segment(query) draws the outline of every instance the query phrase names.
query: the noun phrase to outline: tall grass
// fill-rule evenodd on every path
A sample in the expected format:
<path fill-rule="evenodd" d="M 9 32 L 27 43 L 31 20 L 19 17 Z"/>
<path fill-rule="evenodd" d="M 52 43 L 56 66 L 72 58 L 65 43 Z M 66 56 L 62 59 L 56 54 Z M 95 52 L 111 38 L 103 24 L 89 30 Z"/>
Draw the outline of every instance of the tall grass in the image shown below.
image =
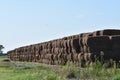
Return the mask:
<path fill-rule="evenodd" d="M 65 66 L 62 67 L 61 69 L 62 69 L 59 74 L 60 75 L 65 75 L 63 76 L 67 75 L 66 76 L 70 74 L 71 73 L 73 73 L 74 74 L 76 79 L 79 78 L 81 78 L 83 80 L 120 80 L 120 69 L 118 68 L 117 67 L 115 61 L 113 65 L 113 66 L 109 68 L 105 66 L 106 65 L 100 62 L 102 61 L 96 60 L 94 64 L 93 63 L 92 67 L 86 65 L 86 67 L 84 68 L 77 67 L 73 64 L 69 64 L 69 63 Z"/>

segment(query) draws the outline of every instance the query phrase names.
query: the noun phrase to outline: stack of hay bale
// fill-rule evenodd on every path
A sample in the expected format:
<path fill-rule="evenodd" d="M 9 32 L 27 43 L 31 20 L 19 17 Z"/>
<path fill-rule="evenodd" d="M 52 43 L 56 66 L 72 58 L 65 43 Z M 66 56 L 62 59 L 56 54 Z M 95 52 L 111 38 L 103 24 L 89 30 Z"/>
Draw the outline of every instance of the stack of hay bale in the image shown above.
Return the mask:
<path fill-rule="evenodd" d="M 14 61 L 22 61 L 33 62 L 37 62 L 49 64 L 54 65 L 63 65 L 67 63 L 68 62 L 72 62 L 76 64 L 80 64 L 81 66 L 86 63 L 89 62 L 91 62 L 90 63 L 95 61 L 95 58 L 100 59 L 101 53 L 104 53 L 104 57 L 102 57 L 106 60 L 108 60 L 112 59 L 116 61 L 117 62 L 119 62 L 120 58 L 120 30 L 106 29 L 107 30 L 102 30 L 88 33 L 84 33 L 76 35 L 74 35 L 58 39 L 45 42 L 31 45 L 25 46 L 12 50 L 7 53 L 9 58 Z"/>

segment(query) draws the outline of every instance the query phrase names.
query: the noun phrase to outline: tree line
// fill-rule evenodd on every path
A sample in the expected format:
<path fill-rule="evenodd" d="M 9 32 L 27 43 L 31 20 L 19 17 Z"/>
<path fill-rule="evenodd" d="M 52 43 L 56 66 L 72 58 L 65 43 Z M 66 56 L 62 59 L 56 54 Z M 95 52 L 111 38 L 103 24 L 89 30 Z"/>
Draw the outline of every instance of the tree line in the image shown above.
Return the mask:
<path fill-rule="evenodd" d="M 4 49 L 4 46 L 2 45 L 0 45 L 0 55 L 4 53 L 3 52 L 2 50 Z"/>

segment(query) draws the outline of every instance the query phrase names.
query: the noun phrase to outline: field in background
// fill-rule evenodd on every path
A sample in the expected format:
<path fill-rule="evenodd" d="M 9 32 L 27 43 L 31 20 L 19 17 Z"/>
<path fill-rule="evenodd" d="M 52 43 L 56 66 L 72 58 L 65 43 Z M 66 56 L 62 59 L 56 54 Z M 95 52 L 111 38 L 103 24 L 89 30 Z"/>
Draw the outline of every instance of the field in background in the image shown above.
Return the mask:
<path fill-rule="evenodd" d="M 83 80 L 120 80 L 120 70 L 116 68 L 115 64 L 112 68 L 106 68 L 101 65 L 100 62 L 97 61 L 93 66 L 93 67 L 80 68 L 75 66 L 71 63 L 66 64 L 68 65 L 62 66 L 54 66 L 42 64 L 37 63 L 19 62 L 12 62 L 8 60 L 6 56 L 0 56 L 0 80 L 80 80 L 78 79 Z"/>

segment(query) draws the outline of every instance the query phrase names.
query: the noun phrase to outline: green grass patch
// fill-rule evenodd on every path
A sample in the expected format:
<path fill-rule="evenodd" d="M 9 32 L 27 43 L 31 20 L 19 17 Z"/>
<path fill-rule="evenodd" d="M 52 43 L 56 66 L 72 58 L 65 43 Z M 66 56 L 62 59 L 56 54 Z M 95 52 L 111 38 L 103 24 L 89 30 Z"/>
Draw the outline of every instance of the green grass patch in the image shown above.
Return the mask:
<path fill-rule="evenodd" d="M 0 56 L 0 61 L 3 60 L 8 59 L 7 56 Z"/>
<path fill-rule="evenodd" d="M 66 80 L 66 79 L 61 77 L 54 72 L 53 70 L 42 65 L 36 65 L 32 63 L 26 63 L 28 62 L 22 63 L 13 62 L 15 63 L 11 62 L 7 62 L 3 60 L 8 58 L 4 57 L 0 57 L 0 80 Z"/>
<path fill-rule="evenodd" d="M 67 80 L 63 78 L 55 74 L 57 73 L 54 72 L 50 69 L 46 68 L 42 66 L 38 66 L 36 67 L 23 67 L 19 68 L 15 67 L 9 67 L 5 68 L 7 67 L 3 68 L 4 67 L 0 68 L 0 80 Z"/>
<path fill-rule="evenodd" d="M 84 68 L 76 67 L 74 64 L 70 63 L 68 63 L 68 64 L 64 66 L 60 66 L 56 68 L 55 66 L 55 68 L 47 67 L 44 65 L 38 63 L 36 64 L 37 63 L 25 62 L 4 62 L 3 60 L 8 58 L 5 57 L 0 57 L 0 80 L 70 80 L 66 77 L 72 77 L 77 80 L 77 78 L 80 78 L 82 80 L 120 80 L 120 69 L 116 67 L 115 63 L 112 68 L 107 68 L 98 61 L 96 61 L 92 67 L 85 66 L 87 67 Z M 74 78 L 73 76 L 74 74 Z"/>

